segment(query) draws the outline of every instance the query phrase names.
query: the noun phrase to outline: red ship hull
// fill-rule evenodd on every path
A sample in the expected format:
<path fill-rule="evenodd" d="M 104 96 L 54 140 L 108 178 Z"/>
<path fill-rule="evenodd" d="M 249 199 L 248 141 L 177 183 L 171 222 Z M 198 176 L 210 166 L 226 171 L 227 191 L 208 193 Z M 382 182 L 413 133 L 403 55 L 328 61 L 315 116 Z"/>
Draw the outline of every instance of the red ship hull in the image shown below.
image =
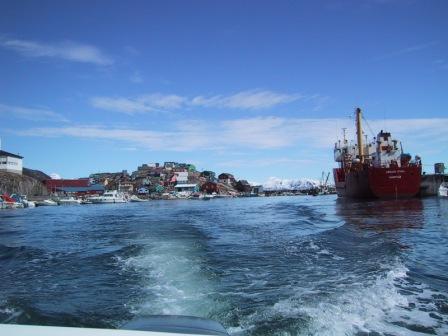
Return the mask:
<path fill-rule="evenodd" d="M 358 198 L 409 198 L 417 196 L 420 188 L 421 176 L 421 166 L 415 166 L 388 168 L 378 168 L 369 166 L 365 166 L 360 169 L 350 171 L 346 173 L 343 168 L 337 168 L 333 170 L 334 178 L 337 192 L 339 197 Z"/>

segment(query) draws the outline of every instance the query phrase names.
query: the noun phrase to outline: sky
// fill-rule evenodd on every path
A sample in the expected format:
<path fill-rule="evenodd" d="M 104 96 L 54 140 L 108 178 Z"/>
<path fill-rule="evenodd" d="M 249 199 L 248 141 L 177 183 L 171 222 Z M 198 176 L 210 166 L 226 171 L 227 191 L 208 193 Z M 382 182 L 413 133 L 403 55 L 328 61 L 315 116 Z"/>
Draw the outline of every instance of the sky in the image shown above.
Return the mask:
<path fill-rule="evenodd" d="M 347 127 L 349 138 L 354 138 L 354 109 L 360 106 L 366 119 L 365 131 L 369 138 L 384 128 L 403 141 L 405 152 L 421 155 L 425 171 L 432 172 L 434 163 L 448 161 L 448 2 L 441 0 L 241 1 L 84 1 L 0 1 L 0 134 L 3 150 L 24 155 L 24 166 L 69 178 L 83 177 L 96 172 L 133 171 L 143 163 L 171 161 L 194 163 L 198 169 L 233 173 L 237 178 L 262 183 L 270 177 L 319 179 L 323 171 L 327 172 L 337 165 L 333 160 L 333 145 L 341 136 L 343 127 Z"/>

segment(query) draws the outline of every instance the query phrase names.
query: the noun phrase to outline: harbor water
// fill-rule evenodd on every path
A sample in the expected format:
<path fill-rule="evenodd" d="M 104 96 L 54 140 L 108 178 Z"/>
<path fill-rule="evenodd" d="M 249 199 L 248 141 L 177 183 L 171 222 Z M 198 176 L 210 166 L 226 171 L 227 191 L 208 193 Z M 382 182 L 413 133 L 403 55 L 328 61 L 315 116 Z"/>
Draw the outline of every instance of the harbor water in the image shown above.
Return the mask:
<path fill-rule="evenodd" d="M 221 199 L 206 201 L 157 201 L 142 203 L 27 208 L 0 211 L 0 322 L 6 323 L 117 328 L 131 320 L 153 314 L 178 314 L 205 317 L 221 322 L 231 335 L 397 335 L 448 334 L 448 200 L 435 198 L 394 201 L 344 202 L 334 196 Z"/>

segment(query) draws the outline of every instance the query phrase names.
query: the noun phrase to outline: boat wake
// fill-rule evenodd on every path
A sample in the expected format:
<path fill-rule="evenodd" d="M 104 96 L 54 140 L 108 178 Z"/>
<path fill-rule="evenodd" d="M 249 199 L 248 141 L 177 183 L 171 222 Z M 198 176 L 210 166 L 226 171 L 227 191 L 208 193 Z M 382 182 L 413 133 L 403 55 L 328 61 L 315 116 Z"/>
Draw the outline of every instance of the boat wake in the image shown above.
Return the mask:
<path fill-rule="evenodd" d="M 321 290 L 318 285 L 307 288 L 300 287 L 292 297 L 278 301 L 270 307 L 263 308 L 243 318 L 240 327 L 229 328 L 230 334 L 241 335 L 249 334 L 254 335 L 365 335 L 401 335 L 448 334 L 448 320 L 446 312 L 446 293 L 442 294 L 431 290 L 421 283 L 414 283 L 408 276 L 408 269 L 398 261 L 392 268 L 369 283 L 361 282 L 356 282 L 349 285 L 341 285 L 338 291 L 331 293 Z"/>
<path fill-rule="evenodd" d="M 126 259 L 118 260 L 123 270 L 137 273 L 141 278 L 142 294 L 141 299 L 130 307 L 131 313 L 138 316 L 165 314 L 170 315 L 187 315 L 205 317 L 212 315 L 215 305 L 213 298 L 214 289 L 213 285 L 214 275 L 207 267 L 201 255 L 201 246 L 181 239 L 165 239 L 163 241 L 150 239 L 145 242 L 145 248 L 140 255 L 131 257 Z"/>

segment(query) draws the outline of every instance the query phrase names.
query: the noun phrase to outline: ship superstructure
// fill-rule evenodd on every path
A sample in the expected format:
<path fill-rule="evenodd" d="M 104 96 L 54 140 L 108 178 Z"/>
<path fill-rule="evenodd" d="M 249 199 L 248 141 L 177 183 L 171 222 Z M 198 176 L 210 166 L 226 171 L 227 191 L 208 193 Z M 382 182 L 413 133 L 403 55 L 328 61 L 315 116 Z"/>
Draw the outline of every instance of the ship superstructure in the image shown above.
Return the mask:
<path fill-rule="evenodd" d="M 344 139 L 335 143 L 334 154 L 335 161 L 339 163 L 339 168 L 334 169 L 333 174 L 338 195 L 343 197 L 362 198 L 394 198 L 413 197 L 417 195 L 420 187 L 421 173 L 421 159 L 417 156 L 413 160 L 411 155 L 403 152 L 402 145 L 400 141 L 392 137 L 391 133 L 381 130 L 371 142 L 363 141 L 363 137 L 361 121 L 362 117 L 361 109 L 356 108 L 356 121 L 357 139 L 356 143 L 349 143 L 346 138 L 344 129 Z"/>

